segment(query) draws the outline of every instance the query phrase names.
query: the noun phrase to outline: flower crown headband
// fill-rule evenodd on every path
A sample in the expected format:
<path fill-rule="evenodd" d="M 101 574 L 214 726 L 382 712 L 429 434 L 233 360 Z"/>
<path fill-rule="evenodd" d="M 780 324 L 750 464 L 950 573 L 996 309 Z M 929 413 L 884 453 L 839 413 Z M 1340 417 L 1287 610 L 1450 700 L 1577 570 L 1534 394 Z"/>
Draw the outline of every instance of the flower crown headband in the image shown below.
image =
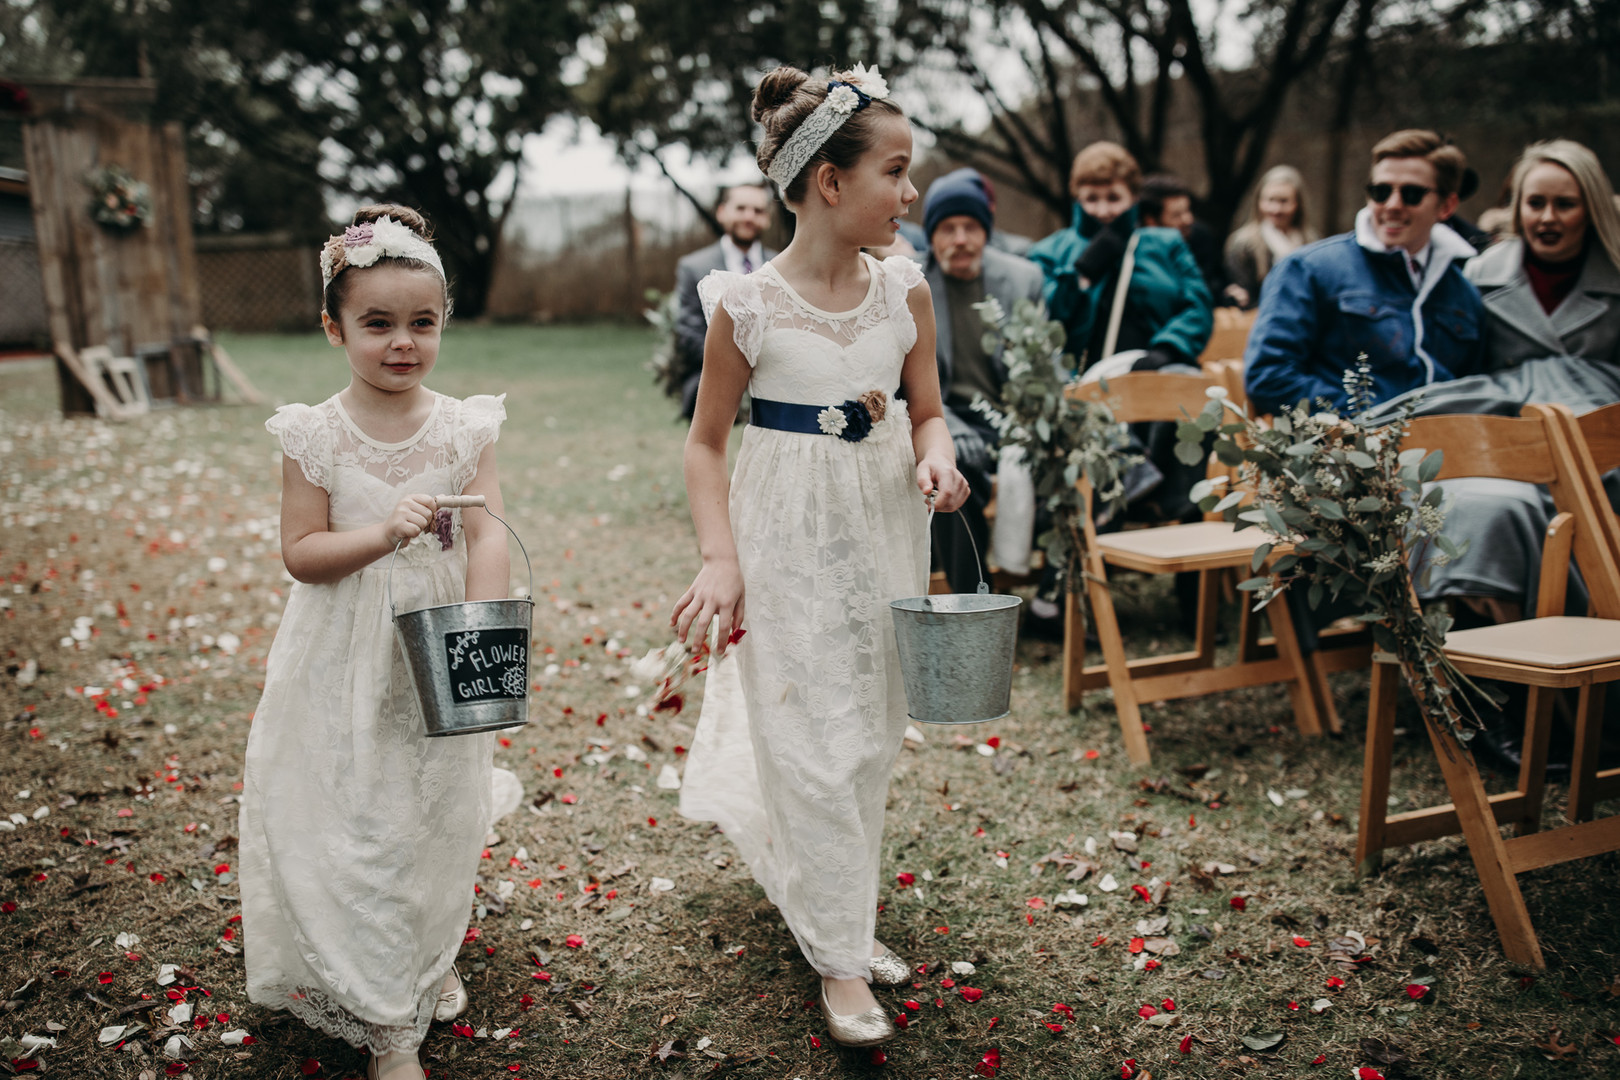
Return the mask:
<path fill-rule="evenodd" d="M 852 70 L 829 82 L 827 96 L 787 138 L 767 169 L 767 175 L 783 193 L 829 138 L 852 116 L 875 101 L 889 98 L 888 86 L 876 67 L 869 69 L 857 62 Z"/>
<path fill-rule="evenodd" d="M 416 259 L 427 264 L 445 281 L 445 272 L 440 258 L 432 244 L 413 230 L 391 217 L 383 215 L 372 222 L 347 227 L 342 235 L 331 236 L 322 250 L 320 259 L 324 290 L 339 272 L 349 267 L 368 267 L 383 257 Z"/>

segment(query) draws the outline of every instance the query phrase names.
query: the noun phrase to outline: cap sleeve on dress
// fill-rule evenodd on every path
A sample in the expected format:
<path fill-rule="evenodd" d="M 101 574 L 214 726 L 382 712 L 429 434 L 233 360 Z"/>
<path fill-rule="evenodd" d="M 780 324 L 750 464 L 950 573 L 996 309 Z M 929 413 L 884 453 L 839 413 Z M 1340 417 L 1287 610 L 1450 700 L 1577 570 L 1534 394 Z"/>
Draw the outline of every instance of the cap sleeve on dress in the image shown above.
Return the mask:
<path fill-rule="evenodd" d="M 723 304 L 734 323 L 734 341 L 751 368 L 757 364 L 765 328 L 765 309 L 758 283 L 751 276 L 715 269 L 698 283 L 698 290 L 706 322 L 712 321 L 716 308 Z"/>
<path fill-rule="evenodd" d="M 476 476 L 479 458 L 485 449 L 498 440 L 501 425 L 506 417 L 504 402 L 506 395 L 472 395 L 459 403 L 460 413 L 454 434 L 455 462 L 454 483 L 457 494 Z"/>
<path fill-rule="evenodd" d="M 894 322 L 904 352 L 909 353 L 916 343 L 918 332 L 907 298 L 910 290 L 925 282 L 923 271 L 914 260 L 906 256 L 892 256 L 883 260 L 882 266 L 885 279 L 885 298 L 890 317 Z"/>
<path fill-rule="evenodd" d="M 290 404 L 278 408 L 276 414 L 266 421 L 265 428 L 279 439 L 284 456 L 298 463 L 306 479 L 313 485 L 330 493 L 333 458 L 333 443 L 331 430 L 317 408 L 302 404 Z"/>

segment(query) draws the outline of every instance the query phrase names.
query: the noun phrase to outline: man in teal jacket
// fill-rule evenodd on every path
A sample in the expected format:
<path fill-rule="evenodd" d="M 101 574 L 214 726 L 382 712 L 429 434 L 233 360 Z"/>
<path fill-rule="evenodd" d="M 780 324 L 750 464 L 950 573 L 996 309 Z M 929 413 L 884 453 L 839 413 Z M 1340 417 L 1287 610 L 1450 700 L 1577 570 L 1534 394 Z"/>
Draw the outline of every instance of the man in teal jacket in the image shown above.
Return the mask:
<path fill-rule="evenodd" d="M 1173 363 L 1193 364 L 1206 345 L 1213 327 L 1212 301 L 1197 263 L 1177 229 L 1138 227 L 1135 202 L 1142 178 L 1135 158 L 1117 144 L 1098 141 L 1076 155 L 1069 186 L 1076 200 L 1071 226 L 1041 240 L 1026 254 L 1045 274 L 1044 296 L 1049 313 L 1066 327 L 1068 348 L 1082 370 L 1103 357 L 1119 271 L 1129 248 L 1133 263 L 1120 324 L 1110 353 L 1144 349 L 1146 354 L 1131 370 L 1157 370 Z"/>

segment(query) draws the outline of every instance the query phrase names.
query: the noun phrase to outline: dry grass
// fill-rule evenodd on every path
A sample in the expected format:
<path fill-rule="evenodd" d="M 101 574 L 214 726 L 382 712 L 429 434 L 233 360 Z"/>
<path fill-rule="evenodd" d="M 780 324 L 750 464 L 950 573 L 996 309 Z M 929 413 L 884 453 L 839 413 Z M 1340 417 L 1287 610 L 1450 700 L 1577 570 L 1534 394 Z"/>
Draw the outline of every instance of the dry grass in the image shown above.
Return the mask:
<path fill-rule="evenodd" d="M 455 329 L 434 384 L 452 394 L 507 389 L 510 418 L 500 444 L 505 496 L 537 567 L 536 640 L 559 666 L 532 700 L 533 723 L 497 754 L 542 802 L 499 824 L 483 886 L 517 885 L 507 912 L 474 918 L 482 936 L 463 950 L 474 1030 L 519 1029 L 506 1040 L 458 1037 L 436 1025 L 423 1048 L 436 1077 L 626 1077 L 968 1076 L 990 1048 L 1001 1051 L 1003 1077 L 1116 1077 L 1128 1057 L 1157 1077 L 1338 1076 L 1374 1062 L 1362 1040 L 1397 1040 L 1414 1061 L 1381 1072 L 1412 1077 L 1611 1076 L 1620 1071 L 1615 1033 L 1620 911 L 1613 856 L 1532 874 L 1524 882 L 1551 969 L 1528 984 L 1503 961 L 1465 850 L 1453 840 L 1395 855 L 1379 879 L 1351 878 L 1364 678 L 1337 684 L 1351 734 L 1344 741 L 1299 739 L 1281 690 L 1263 689 L 1150 711 L 1155 767 L 1144 773 L 1125 764 L 1105 699 L 1077 718 L 1060 713 L 1052 646 L 1022 645 L 1012 718 L 989 729 L 936 730 L 903 752 L 891 790 L 885 874 L 915 873 L 915 888 L 886 887 L 879 934 L 928 973 L 914 990 L 879 997 L 920 1006 L 883 1067 L 831 1047 L 810 1002 L 816 982 L 771 908 L 708 825 L 683 821 L 655 777 L 689 739 L 695 715 L 638 717 L 621 660 L 664 641 L 666 611 L 695 564 L 679 474 L 680 429 L 640 368 L 649 339 L 629 330 Z M 295 1078 L 309 1059 L 329 1078 L 362 1074 L 356 1052 L 245 1002 L 229 872 L 243 744 L 285 582 L 276 552 L 276 460 L 259 408 L 190 409 L 119 427 L 55 420 L 51 371 L 12 363 L 0 368 L 1 615 L 0 814 L 49 812 L 0 835 L 1 964 L 7 1001 L 0 1037 L 55 1033 L 46 1068 L 73 1077 L 163 1076 L 161 962 L 186 965 L 199 1011 L 230 1016 L 199 1031 L 189 1077 Z M 253 376 L 283 399 L 315 401 L 343 384 L 342 359 L 312 338 L 259 337 L 229 343 Z M 1141 586 L 1122 607 L 1140 647 L 1174 644 L 1172 597 Z M 1424 740 L 1408 735 L 1397 746 L 1398 792 L 1418 806 L 1440 791 Z M 1326 941 L 1352 930 L 1368 937 L 1372 960 L 1330 991 Z M 1159 917 L 1181 952 L 1140 971 L 1127 947 L 1139 920 Z M 1083 851 L 1093 838 L 1101 870 L 1076 885 L 1043 855 Z M 975 963 L 976 1004 L 939 984 L 959 960 Z M 96 1045 L 100 1028 L 137 1021 L 149 1025 L 118 1051 Z M 1111 846 L 1116 831 L 1138 832 L 1145 871 Z M 1079 913 L 1054 911 L 1053 897 L 1073 885 L 1090 898 Z M 1555 1065 L 1537 1047 L 1555 1027 L 1573 1051 Z M 1171 881 L 1163 905 L 1144 905 L 1128 886 Z M 1176 1002 L 1168 1029 L 1143 1022 L 1140 1005 Z M 1248 1050 L 1239 1039 L 1259 1031 L 1287 1034 L 1274 1052 Z M 255 1045 L 233 1051 L 218 1040 L 225 1027 L 251 1031 Z M 1209 860 L 1236 868 L 1200 888 L 1195 870 Z M 1403 988 L 1427 975 L 1434 990 L 1415 1004 Z M 659 1063 L 652 1052 L 676 1039 L 687 1055 Z M 41 674 L 25 688 L 11 674 L 32 660 Z M 1212 770 L 1195 786 L 1176 769 L 1202 764 Z M 649 892 L 654 875 L 675 881 L 674 892 Z M 109 689 L 100 710 L 79 688 Z M 535 980 L 537 949 L 553 982 Z M 1266 792 L 1305 791 L 1274 806 Z M 1100 892 L 1102 871 L 1124 887 Z"/>

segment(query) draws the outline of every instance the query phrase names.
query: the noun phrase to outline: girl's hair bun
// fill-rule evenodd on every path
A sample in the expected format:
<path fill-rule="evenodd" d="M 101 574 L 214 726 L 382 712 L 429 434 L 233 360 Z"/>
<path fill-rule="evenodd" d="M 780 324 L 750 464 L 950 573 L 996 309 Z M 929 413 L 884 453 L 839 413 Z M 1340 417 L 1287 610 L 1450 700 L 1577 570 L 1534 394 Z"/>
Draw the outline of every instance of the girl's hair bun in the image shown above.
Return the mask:
<path fill-rule="evenodd" d="M 431 228 L 424 216 L 415 209 L 397 204 L 372 204 L 356 209 L 350 224 L 356 226 L 373 222 L 383 217 L 389 217 L 410 229 L 424 239 L 432 240 Z"/>
<path fill-rule="evenodd" d="M 752 105 L 751 115 L 755 122 L 771 127 L 768 117 L 791 101 L 798 91 L 810 77 L 808 73 L 795 67 L 783 65 L 766 74 L 756 88 Z"/>

